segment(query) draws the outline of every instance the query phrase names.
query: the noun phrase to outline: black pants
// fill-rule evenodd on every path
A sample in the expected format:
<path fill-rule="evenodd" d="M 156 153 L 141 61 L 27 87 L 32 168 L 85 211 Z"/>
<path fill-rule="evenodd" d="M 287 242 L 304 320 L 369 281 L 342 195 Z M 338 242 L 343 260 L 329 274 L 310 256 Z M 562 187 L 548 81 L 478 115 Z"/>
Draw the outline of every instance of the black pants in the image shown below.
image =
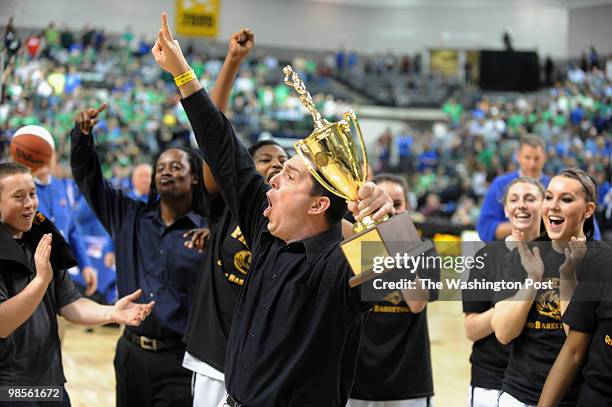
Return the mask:
<path fill-rule="evenodd" d="M 191 382 L 192 372 L 182 367 L 185 348 L 176 348 L 159 351 L 151 351 L 145 350 L 121 336 L 118 342 L 114 363 L 116 379 L 116 407 L 148 407 L 183 406 L 192 407 Z"/>

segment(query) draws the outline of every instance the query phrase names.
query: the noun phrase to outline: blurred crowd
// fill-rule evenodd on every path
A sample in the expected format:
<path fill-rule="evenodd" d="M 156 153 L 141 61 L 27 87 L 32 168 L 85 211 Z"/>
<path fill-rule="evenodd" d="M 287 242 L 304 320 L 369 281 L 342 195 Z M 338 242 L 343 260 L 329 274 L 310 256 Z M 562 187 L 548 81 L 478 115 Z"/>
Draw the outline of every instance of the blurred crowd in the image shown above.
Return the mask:
<path fill-rule="evenodd" d="M 191 130 L 171 77 L 161 71 L 149 55 L 152 43 L 143 38 L 137 38 L 128 27 L 121 36 L 107 36 L 103 30 L 86 27 L 79 33 L 51 24 L 43 31 L 22 39 L 10 22 L 4 36 L 4 48 L 8 57 L 4 65 L 0 111 L 0 159 L 6 160 L 11 136 L 19 127 L 29 124 L 38 124 L 48 129 L 55 139 L 60 167 L 67 161 L 68 146 L 66 138 L 73 124 L 73 114 L 85 107 L 106 103 L 109 107 L 96 129 L 103 157 L 105 175 L 120 180 L 127 179 L 131 168 L 140 162 L 148 162 L 161 151 L 170 146 L 190 144 Z M 282 82 L 281 64 L 277 58 L 260 52 L 243 65 L 232 92 L 228 113 L 239 134 L 245 138 L 255 140 L 261 132 L 304 132 L 312 126 L 308 113 L 302 106 L 294 92 Z M 195 72 L 205 85 L 213 85 L 224 61 L 221 57 L 194 52 L 193 46 L 187 46 L 186 53 Z M 315 87 L 324 88 L 331 68 L 298 55 L 291 62 L 294 68 Z M 323 92 L 317 92 L 313 100 L 325 117 L 332 119 L 348 110 L 346 103 Z"/>
<path fill-rule="evenodd" d="M 404 173 L 409 182 L 412 193 L 411 202 L 414 211 L 428 217 L 436 217 L 467 225 L 474 224 L 478 217 L 480 202 L 487 192 L 489 183 L 498 175 L 518 169 L 514 154 L 521 136 L 529 133 L 539 135 L 545 141 L 547 157 L 543 172 L 552 175 L 567 167 L 581 167 L 598 181 L 599 211 L 602 226 L 609 229 L 612 225 L 612 193 L 610 189 L 612 141 L 612 77 L 593 62 L 577 81 L 575 67 L 570 67 L 567 80 L 535 94 L 507 96 L 484 95 L 480 97 L 473 107 L 467 107 L 450 98 L 441 108 L 448 120 L 435 123 L 429 129 L 412 129 L 408 127 L 394 133 L 388 128 L 377 140 L 377 171 Z"/>
<path fill-rule="evenodd" d="M 410 201 L 415 218 L 440 219 L 463 225 L 473 225 L 478 216 L 480 203 L 491 180 L 499 174 L 516 169 L 513 153 L 521 134 L 532 133 L 542 136 L 547 146 L 546 174 L 553 174 L 565 167 L 578 166 L 590 172 L 599 182 L 600 212 L 612 219 L 612 196 L 610 192 L 610 173 L 612 97 L 612 61 L 603 61 L 594 50 L 589 50 L 578 63 L 569 64 L 566 80 L 536 94 L 511 96 L 482 95 L 473 106 L 450 99 L 441 107 L 448 119 L 427 129 L 407 127 L 398 132 L 385 131 L 378 139 L 373 156 L 377 161 L 375 171 L 403 173 L 410 184 Z M 21 38 L 10 21 L 4 36 L 6 55 L 0 110 L 0 160 L 6 160 L 11 136 L 20 126 L 37 123 L 50 130 L 57 143 L 59 176 L 65 170 L 69 148 L 66 138 L 73 124 L 74 111 L 105 102 L 110 106 L 96 129 L 105 175 L 122 188 L 131 189 L 130 173 L 137 164 L 147 162 L 168 146 L 191 144 L 191 130 L 171 78 L 160 70 L 149 55 L 151 42 L 135 36 L 129 26 L 121 36 L 108 36 L 104 30 L 85 27 L 79 32 L 50 23 L 44 31 Z M 279 135 L 299 135 L 312 128 L 310 117 L 292 90 L 282 82 L 281 68 L 286 61 L 307 80 L 316 105 L 326 118 L 334 120 L 350 108 L 345 101 L 324 92 L 333 85 L 332 76 L 349 71 L 383 75 L 403 73 L 413 75 L 421 72 L 420 55 L 398 57 L 389 51 L 367 57 L 342 49 L 317 61 L 298 55 L 289 62 L 260 51 L 243 64 L 231 95 L 228 114 L 240 137 L 253 142 L 262 134 Z M 194 71 L 205 85 L 213 85 L 224 61 L 217 55 L 202 55 L 188 45 L 186 51 Z"/>

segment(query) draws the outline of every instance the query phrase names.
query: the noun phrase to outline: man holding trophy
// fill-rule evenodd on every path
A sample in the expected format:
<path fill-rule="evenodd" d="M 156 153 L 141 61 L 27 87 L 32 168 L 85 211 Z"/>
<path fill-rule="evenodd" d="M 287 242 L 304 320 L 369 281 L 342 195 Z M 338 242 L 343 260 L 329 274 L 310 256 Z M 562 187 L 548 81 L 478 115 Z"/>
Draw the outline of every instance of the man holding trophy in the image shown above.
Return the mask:
<path fill-rule="evenodd" d="M 302 156 L 295 156 L 286 162 L 282 171 L 270 179 L 269 187 L 256 171 L 251 157 L 236 137 L 229 121 L 214 105 L 186 61 L 177 41 L 172 39 L 165 12 L 162 16 L 162 26 L 152 51 L 157 63 L 174 77 L 182 96 L 182 101 L 202 152 L 212 171 L 226 204 L 235 218 L 252 251 L 251 267 L 247 275 L 235 310 L 226 354 L 225 373 L 227 397 L 220 405 L 261 407 L 288 406 L 341 406 L 346 404 L 352 385 L 356 359 L 365 313 L 371 305 L 361 301 L 359 288 L 350 286 L 351 268 L 339 246 L 342 239 L 340 222 L 347 210 L 346 199 L 332 193 L 317 182 Z M 347 204 L 357 221 L 376 221 L 393 214 L 393 205 L 389 197 L 375 184 L 361 182 L 353 195 L 356 199 Z M 349 182 L 356 176 L 339 171 L 335 173 Z M 357 168 L 357 164 L 348 162 L 336 168 Z"/>

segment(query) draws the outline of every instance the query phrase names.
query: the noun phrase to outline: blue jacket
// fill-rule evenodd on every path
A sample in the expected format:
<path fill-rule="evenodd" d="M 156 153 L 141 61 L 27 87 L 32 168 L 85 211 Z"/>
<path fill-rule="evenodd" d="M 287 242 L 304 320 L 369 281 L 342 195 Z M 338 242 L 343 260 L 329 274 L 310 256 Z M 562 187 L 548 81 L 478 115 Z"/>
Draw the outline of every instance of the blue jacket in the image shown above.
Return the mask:
<path fill-rule="evenodd" d="M 80 268 L 91 267 L 91 263 L 87 255 L 82 237 L 76 225 L 71 209 L 65 186 L 61 180 L 51 177 L 49 183 L 45 185 L 36 180 L 37 193 L 39 202 L 39 211 L 53 222 L 57 228 L 68 242 L 76 257 Z"/>

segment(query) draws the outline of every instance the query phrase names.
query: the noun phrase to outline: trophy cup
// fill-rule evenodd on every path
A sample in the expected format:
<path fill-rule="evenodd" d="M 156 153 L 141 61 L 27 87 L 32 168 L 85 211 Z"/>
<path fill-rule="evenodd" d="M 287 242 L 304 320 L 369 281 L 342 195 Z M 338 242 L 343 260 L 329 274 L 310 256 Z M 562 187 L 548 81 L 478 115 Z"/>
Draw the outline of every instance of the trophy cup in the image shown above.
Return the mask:
<path fill-rule="evenodd" d="M 341 121 L 330 123 L 321 116 L 304 84 L 291 66 L 287 65 L 283 70 L 285 84 L 294 88 L 298 94 L 301 102 L 313 117 L 315 129 L 308 137 L 295 143 L 295 151 L 303 160 L 313 177 L 328 191 L 349 201 L 358 201 L 357 192 L 366 181 L 367 171 L 367 156 L 362 133 L 355 114 L 351 111 L 344 114 Z M 432 247 L 431 242 L 422 242 L 408 214 L 404 212 L 391 218 L 387 216 L 377 221 L 368 216 L 353 225 L 354 236 L 341 242 L 341 248 L 354 274 L 349 281 L 350 286 L 354 287 L 373 278 L 378 274 L 372 271 L 373 258 L 377 256 L 392 256 L 400 252 L 416 256 Z M 357 143 L 353 134 L 357 134 Z M 358 146 L 362 153 L 358 155 Z"/>

